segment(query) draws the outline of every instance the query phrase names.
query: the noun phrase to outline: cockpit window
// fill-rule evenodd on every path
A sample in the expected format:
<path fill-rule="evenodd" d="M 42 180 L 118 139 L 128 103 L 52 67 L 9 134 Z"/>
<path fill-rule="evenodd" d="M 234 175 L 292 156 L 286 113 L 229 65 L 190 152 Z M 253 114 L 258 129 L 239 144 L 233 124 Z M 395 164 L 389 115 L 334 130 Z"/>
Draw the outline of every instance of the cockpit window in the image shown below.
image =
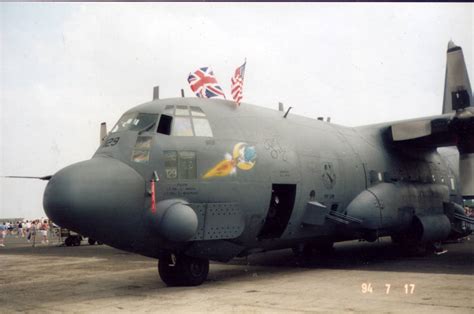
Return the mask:
<path fill-rule="evenodd" d="M 190 108 L 191 112 L 191 115 L 194 117 L 204 117 L 206 116 L 202 110 L 201 108 L 195 106 L 191 106 Z"/>
<path fill-rule="evenodd" d="M 188 117 L 175 117 L 174 120 L 173 126 L 172 135 L 179 136 L 192 136 L 194 135 L 192 127 L 190 118 Z"/>
<path fill-rule="evenodd" d="M 174 113 L 174 106 L 172 105 L 167 105 L 164 110 L 163 112 L 164 114 L 173 115 Z"/>
<path fill-rule="evenodd" d="M 211 128 L 207 119 L 199 118 L 194 118 L 192 119 L 194 127 L 195 135 L 196 136 L 212 137 L 213 136 Z"/>
<path fill-rule="evenodd" d="M 200 107 L 194 106 L 176 105 L 178 106 L 167 105 L 162 114 L 157 128 L 157 132 L 163 134 L 175 136 L 189 136 L 212 137 L 213 135 L 209 121 L 206 119 L 206 115 Z"/>
<path fill-rule="evenodd" d="M 158 115 L 157 114 L 139 113 L 127 113 L 123 115 L 111 131 L 111 133 L 119 132 L 128 130 L 133 131 L 139 131 L 147 129 L 152 127 L 154 123 L 156 123 Z"/>
<path fill-rule="evenodd" d="M 189 111 L 187 106 L 176 106 L 175 115 L 178 116 L 189 116 Z"/>

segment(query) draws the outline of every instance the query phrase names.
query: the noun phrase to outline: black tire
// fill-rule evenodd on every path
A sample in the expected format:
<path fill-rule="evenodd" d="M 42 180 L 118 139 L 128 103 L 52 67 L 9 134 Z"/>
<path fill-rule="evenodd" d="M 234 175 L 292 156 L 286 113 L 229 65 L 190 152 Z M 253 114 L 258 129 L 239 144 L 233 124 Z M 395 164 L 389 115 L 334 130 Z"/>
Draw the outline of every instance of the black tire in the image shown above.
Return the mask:
<path fill-rule="evenodd" d="M 80 246 L 81 242 L 81 240 L 82 240 L 80 236 L 76 236 L 78 237 L 74 237 L 74 246 Z"/>
<path fill-rule="evenodd" d="M 65 245 L 69 247 L 69 246 L 73 246 L 74 242 L 73 244 L 73 238 L 69 237 L 68 236 L 65 240 Z"/>
<path fill-rule="evenodd" d="M 209 260 L 186 256 L 184 255 L 174 255 L 174 259 L 171 254 L 160 258 L 158 265 L 159 274 L 163 282 L 168 286 L 197 286 L 202 284 L 207 278 L 209 270 Z M 173 264 L 173 259 L 175 260 Z"/>
<path fill-rule="evenodd" d="M 96 244 L 96 240 L 95 240 L 91 238 L 89 238 L 88 241 L 89 245 L 95 245 Z"/>

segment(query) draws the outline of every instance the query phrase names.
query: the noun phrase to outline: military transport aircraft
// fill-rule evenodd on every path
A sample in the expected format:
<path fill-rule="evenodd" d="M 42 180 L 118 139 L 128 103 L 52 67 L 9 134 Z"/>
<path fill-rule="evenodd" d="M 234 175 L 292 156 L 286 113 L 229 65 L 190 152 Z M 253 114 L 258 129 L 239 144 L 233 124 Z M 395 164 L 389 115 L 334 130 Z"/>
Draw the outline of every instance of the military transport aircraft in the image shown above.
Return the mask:
<path fill-rule="evenodd" d="M 47 215 L 59 225 L 96 239 L 116 248 L 159 259 L 158 267 L 161 278 L 167 285 L 176 286 L 200 285 L 207 278 L 210 260 L 225 261 L 258 252 L 286 248 L 298 248 L 306 252 L 330 249 L 334 242 L 358 239 L 373 241 L 382 236 L 391 236 L 393 241 L 407 247 L 423 246 L 447 239 L 454 239 L 470 234 L 473 220 L 465 215 L 462 206 L 463 198 L 474 198 L 474 108 L 472 104 L 472 93 L 461 48 L 450 42 L 448 46 L 443 114 L 438 116 L 359 127 L 346 127 L 247 104 L 237 107 L 232 101 L 194 98 L 158 99 L 129 109 L 107 135 L 102 125 L 102 143 L 91 159 L 68 166 L 50 177 L 44 195 L 44 208 Z"/>

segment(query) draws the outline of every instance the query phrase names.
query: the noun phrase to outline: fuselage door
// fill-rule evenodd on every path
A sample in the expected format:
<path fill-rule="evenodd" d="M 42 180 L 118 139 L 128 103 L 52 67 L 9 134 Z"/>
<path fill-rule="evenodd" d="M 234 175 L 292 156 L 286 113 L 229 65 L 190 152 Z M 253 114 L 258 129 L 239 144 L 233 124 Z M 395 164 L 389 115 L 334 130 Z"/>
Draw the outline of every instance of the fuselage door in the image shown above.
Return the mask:
<path fill-rule="evenodd" d="M 296 191 L 296 184 L 272 184 L 272 193 L 268 211 L 264 224 L 258 236 L 259 239 L 279 238 L 285 230 L 287 226 L 293 210 L 295 201 Z"/>

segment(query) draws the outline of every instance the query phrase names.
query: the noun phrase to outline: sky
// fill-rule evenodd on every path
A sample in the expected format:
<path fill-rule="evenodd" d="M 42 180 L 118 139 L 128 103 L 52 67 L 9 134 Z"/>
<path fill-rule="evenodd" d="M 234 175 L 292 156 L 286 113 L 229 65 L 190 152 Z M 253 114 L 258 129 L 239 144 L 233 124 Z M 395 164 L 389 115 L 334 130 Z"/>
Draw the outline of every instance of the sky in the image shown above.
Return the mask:
<path fill-rule="evenodd" d="M 474 4 L 335 3 L 81 3 L 1 3 L 0 8 L 0 176 L 14 175 L 39 176 L 53 174 L 67 165 L 90 158 L 99 145 L 99 125 L 104 120 L 111 128 L 125 110 L 151 100 L 153 86 L 160 85 L 160 98 L 179 97 L 181 87 L 188 96 L 193 96 L 186 80 L 189 73 L 202 66 L 211 66 L 224 91 L 230 96 L 230 79 L 235 69 L 247 60 L 242 102 L 278 109 L 278 101 L 293 107 L 292 113 L 311 117 L 330 116 L 333 123 L 354 126 L 440 114 L 442 105 L 447 42 L 451 39 L 462 47 L 472 82 L 474 55 Z M 0 178 L 0 218 L 14 217 L 37 218 L 45 216 L 42 206 L 42 197 L 46 181 Z"/>

